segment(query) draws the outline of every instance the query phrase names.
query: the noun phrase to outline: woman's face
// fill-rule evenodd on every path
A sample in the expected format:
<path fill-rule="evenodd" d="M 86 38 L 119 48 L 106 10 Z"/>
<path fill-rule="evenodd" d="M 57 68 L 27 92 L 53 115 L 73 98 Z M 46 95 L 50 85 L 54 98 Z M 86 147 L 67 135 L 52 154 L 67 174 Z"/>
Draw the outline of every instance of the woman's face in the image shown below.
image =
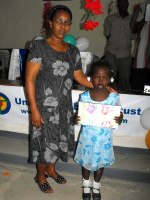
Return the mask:
<path fill-rule="evenodd" d="M 94 87 L 94 88 L 101 89 L 104 87 L 108 86 L 109 82 L 110 84 L 109 70 L 105 68 L 99 68 L 101 69 L 97 69 L 95 73 L 93 74 L 91 78 L 92 78 L 92 83 Z"/>
<path fill-rule="evenodd" d="M 58 39 L 64 40 L 63 39 L 68 32 L 69 32 L 71 24 L 71 20 L 70 16 L 68 12 L 63 10 L 59 10 L 54 16 L 52 20 L 50 22 L 50 27 L 52 31 L 52 35 L 54 36 Z"/>

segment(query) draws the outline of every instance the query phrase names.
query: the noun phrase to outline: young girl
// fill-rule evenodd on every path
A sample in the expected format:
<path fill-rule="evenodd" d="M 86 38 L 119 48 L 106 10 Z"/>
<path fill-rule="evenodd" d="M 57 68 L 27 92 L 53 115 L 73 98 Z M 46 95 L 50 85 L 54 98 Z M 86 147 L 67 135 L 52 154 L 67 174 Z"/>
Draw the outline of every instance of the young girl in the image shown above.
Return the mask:
<path fill-rule="evenodd" d="M 114 156 L 112 140 L 112 128 L 101 128 L 99 127 L 82 125 L 78 143 L 74 160 L 80 165 L 82 166 L 82 176 L 83 180 L 82 184 L 83 190 L 83 195 L 82 193 L 83 200 L 91 200 L 91 187 L 92 189 L 92 196 L 93 200 L 101 200 L 100 188 L 101 186 L 100 181 L 105 167 L 107 167 L 113 164 L 115 159 Z M 119 98 L 119 94 L 114 90 L 110 87 L 108 85 L 111 81 L 113 74 L 111 69 L 109 65 L 103 62 L 95 62 L 91 67 L 90 75 L 94 88 L 89 91 L 83 92 L 80 96 L 79 101 L 83 102 L 94 103 L 98 103 L 104 105 L 120 105 Z M 119 117 L 115 117 L 115 121 L 120 125 L 123 118 L 123 114 L 121 112 Z M 94 179 L 92 184 L 90 180 L 90 172 L 94 170 Z M 80 121 L 80 116 L 76 116 L 76 122 Z"/>

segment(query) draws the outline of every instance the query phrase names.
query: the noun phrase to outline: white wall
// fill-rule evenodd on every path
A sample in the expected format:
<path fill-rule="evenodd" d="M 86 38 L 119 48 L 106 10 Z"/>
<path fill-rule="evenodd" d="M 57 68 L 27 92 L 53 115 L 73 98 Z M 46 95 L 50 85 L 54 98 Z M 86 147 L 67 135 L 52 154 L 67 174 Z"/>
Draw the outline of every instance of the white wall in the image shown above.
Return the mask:
<path fill-rule="evenodd" d="M 42 19 L 43 7 L 44 1 L 40 0 L 0 0 L 0 49 L 7 48 L 24 48 L 27 41 L 30 41 L 34 37 L 40 34 L 40 32 L 42 25 Z M 81 0 L 71 0 L 69 1 L 52 1 L 52 5 L 60 4 L 64 4 L 71 8 L 73 15 L 73 23 L 71 29 L 70 34 L 73 34 L 76 38 L 81 37 L 85 37 L 89 40 L 90 44 L 88 51 L 90 51 L 94 54 L 100 57 L 103 55 L 105 44 L 105 38 L 103 34 L 103 24 L 104 20 L 107 15 L 108 3 L 112 0 L 100 0 L 104 6 L 104 10 L 105 14 L 96 17 L 100 24 L 94 31 L 88 31 L 80 30 L 80 21 L 85 12 L 83 9 L 80 9 L 81 5 Z M 129 9 L 131 13 L 133 5 L 144 0 L 129 0 L 130 5 Z"/>

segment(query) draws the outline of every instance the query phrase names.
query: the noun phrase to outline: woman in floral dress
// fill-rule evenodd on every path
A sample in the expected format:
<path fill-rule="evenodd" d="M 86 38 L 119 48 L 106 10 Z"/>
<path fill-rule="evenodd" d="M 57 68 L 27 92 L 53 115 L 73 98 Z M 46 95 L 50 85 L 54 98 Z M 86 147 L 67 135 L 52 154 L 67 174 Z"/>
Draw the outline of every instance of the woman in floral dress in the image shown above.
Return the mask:
<path fill-rule="evenodd" d="M 52 8 L 49 13 L 49 24 L 51 32 L 48 39 L 38 40 L 33 41 L 28 56 L 26 70 L 26 91 L 31 113 L 31 121 L 34 129 L 30 135 L 29 148 L 29 161 L 32 163 L 36 163 L 37 171 L 35 178 L 35 180 L 38 184 L 42 192 L 50 193 L 54 192 L 52 188 L 49 184 L 46 179 L 49 176 L 53 178 L 57 183 L 62 184 L 66 183 L 65 178 L 59 175 L 55 170 L 55 163 L 60 159 L 65 162 L 67 162 L 68 158 L 73 155 L 74 145 L 74 135 L 72 115 L 72 105 L 71 92 L 73 79 L 86 87 L 93 87 L 91 82 L 88 81 L 82 70 L 81 60 L 79 50 L 74 46 L 64 42 L 64 38 L 70 29 L 72 17 L 72 13 L 68 7 L 61 5 L 57 5 Z"/>

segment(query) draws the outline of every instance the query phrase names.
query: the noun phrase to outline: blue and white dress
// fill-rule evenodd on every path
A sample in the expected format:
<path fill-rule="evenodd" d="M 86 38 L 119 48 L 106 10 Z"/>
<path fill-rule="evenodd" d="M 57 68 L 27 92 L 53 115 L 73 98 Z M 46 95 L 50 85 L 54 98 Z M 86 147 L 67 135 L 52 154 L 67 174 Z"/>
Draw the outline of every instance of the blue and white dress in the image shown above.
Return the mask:
<path fill-rule="evenodd" d="M 98 169 L 103 167 L 107 167 L 113 164 L 115 160 L 113 148 L 112 135 L 112 128 L 103 128 L 92 126 L 82 125 L 79 137 L 78 143 L 74 160 L 80 165 L 84 167 L 89 170 L 94 171 L 98 170 Z M 111 92 L 107 98 L 103 101 L 100 102 L 94 101 L 90 98 L 90 94 L 88 90 L 80 95 L 80 100 L 78 101 L 92 103 L 97 103 L 105 105 L 120 105 L 119 94 L 115 92 Z"/>

